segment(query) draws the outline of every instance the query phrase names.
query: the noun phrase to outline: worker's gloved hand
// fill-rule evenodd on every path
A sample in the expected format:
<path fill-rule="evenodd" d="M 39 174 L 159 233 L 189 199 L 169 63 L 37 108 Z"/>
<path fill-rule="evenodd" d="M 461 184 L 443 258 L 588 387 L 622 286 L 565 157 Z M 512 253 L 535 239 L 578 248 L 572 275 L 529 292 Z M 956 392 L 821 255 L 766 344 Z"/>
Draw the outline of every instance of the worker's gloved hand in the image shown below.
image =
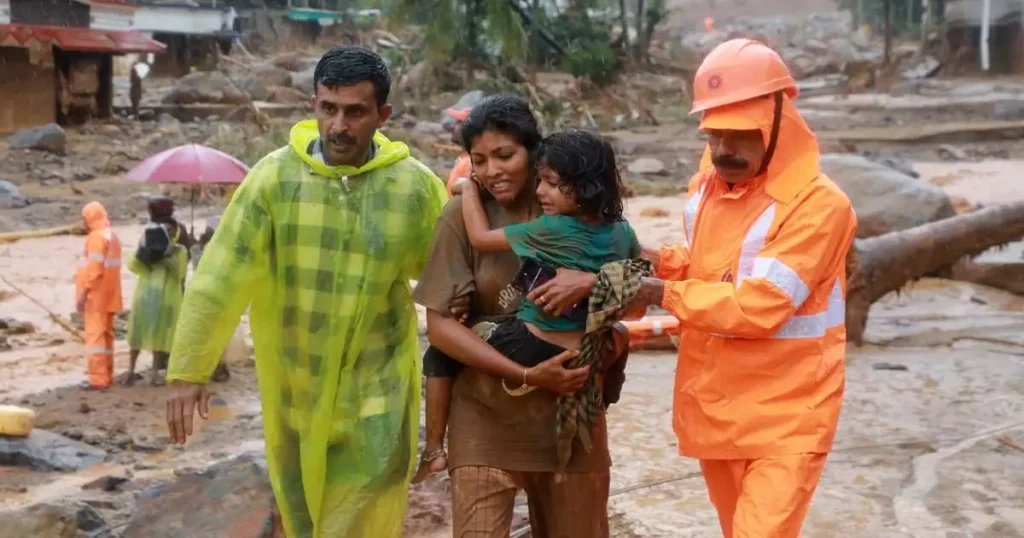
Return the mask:
<path fill-rule="evenodd" d="M 197 406 L 199 415 L 204 420 L 208 418 L 210 394 L 207 390 L 205 384 L 191 383 L 177 380 L 172 382 L 173 391 L 166 404 L 166 414 L 170 443 L 182 445 L 186 442 L 187 438 L 193 434 L 193 420 L 194 412 Z"/>

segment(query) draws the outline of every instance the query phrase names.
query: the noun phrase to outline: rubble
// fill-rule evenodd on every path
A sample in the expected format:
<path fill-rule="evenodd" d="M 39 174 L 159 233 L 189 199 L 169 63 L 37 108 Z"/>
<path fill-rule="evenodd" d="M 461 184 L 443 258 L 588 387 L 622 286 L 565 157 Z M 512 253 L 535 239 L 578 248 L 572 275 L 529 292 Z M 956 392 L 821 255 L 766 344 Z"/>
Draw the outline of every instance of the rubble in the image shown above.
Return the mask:
<path fill-rule="evenodd" d="M 666 173 L 666 166 L 661 160 L 650 157 L 642 157 L 635 160 L 628 165 L 627 169 L 631 174 L 646 175 L 662 175 Z"/>
<path fill-rule="evenodd" d="M 822 172 L 831 178 L 850 198 L 858 218 L 857 237 L 870 237 L 910 228 L 954 216 L 956 213 L 948 195 L 940 188 L 858 155 L 846 154 L 825 154 L 820 159 Z"/>
<path fill-rule="evenodd" d="M 40 471 L 76 471 L 88 468 L 105 460 L 106 452 L 88 445 L 45 430 L 35 429 L 28 437 L 20 438 L 0 436 L 0 465 L 11 465 L 24 466 Z"/>
<path fill-rule="evenodd" d="M 247 102 L 246 98 L 224 74 L 217 72 L 195 72 L 179 79 L 172 90 L 164 97 L 163 102 L 169 104 L 216 103 L 241 105 Z"/>
<path fill-rule="evenodd" d="M 16 132 L 8 138 L 9 149 L 23 149 L 47 151 L 62 156 L 65 152 L 67 141 L 67 135 L 63 128 L 54 123 L 37 128 L 27 129 Z"/>
<path fill-rule="evenodd" d="M 17 186 L 5 180 L 0 180 L 0 209 L 14 209 L 26 207 L 28 203 L 27 199 L 21 194 Z"/>

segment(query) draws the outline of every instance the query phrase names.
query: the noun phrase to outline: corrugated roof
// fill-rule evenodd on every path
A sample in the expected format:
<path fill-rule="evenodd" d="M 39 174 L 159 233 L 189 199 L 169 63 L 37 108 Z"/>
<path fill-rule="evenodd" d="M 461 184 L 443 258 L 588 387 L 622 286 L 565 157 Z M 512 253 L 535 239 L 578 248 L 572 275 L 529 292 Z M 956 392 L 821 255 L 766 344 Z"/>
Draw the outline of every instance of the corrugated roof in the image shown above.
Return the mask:
<path fill-rule="evenodd" d="M 136 31 L 115 31 L 35 25 L 0 24 L 0 46 L 28 47 L 36 43 L 52 45 L 68 51 L 122 53 L 156 53 L 163 52 L 167 46 Z"/>

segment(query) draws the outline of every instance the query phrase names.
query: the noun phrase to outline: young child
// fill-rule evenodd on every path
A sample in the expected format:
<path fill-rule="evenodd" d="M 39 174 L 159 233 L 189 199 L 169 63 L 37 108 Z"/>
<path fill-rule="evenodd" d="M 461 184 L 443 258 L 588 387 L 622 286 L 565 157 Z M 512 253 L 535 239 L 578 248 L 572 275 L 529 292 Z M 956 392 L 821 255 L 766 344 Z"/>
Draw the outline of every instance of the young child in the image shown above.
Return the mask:
<path fill-rule="evenodd" d="M 480 252 L 514 251 L 527 269 L 541 267 L 552 273 L 559 267 L 595 273 L 606 263 L 640 257 L 640 247 L 634 231 L 623 217 L 622 186 L 612 147 L 598 135 L 583 131 L 567 131 L 551 135 L 541 143 L 536 156 L 537 197 L 544 215 L 527 222 L 491 231 L 476 182 L 465 180 L 453 185 L 455 193 L 462 193 L 463 214 L 470 242 Z M 561 316 L 554 317 L 524 298 L 519 305 L 516 316 L 500 323 L 482 323 L 473 327 L 495 348 L 513 361 L 530 368 L 568 349 L 578 349 L 585 330 L 588 311 L 585 304 L 577 305 Z M 426 445 L 414 483 L 447 468 L 447 455 L 443 448 L 452 384 L 461 364 L 431 346 L 424 356 L 424 361 L 439 361 L 428 371 L 441 372 L 440 376 L 427 378 Z M 518 396 L 531 391 L 528 369 L 521 387 L 504 389 L 511 395 Z M 528 281 L 524 287 L 533 289 Z"/>

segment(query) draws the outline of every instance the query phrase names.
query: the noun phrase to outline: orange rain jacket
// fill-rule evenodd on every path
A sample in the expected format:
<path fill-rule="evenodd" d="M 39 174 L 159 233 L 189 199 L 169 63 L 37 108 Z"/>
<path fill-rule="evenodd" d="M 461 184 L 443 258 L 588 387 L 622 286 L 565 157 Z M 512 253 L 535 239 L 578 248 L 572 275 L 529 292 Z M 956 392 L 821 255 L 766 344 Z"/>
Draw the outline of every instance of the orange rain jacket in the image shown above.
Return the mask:
<path fill-rule="evenodd" d="M 854 237 L 857 221 L 847 196 L 819 170 L 819 152 L 814 136 L 788 97 L 784 97 L 777 147 L 766 174 L 730 190 L 711 165 L 708 151 L 689 187 L 690 196 L 684 210 L 685 245 L 662 248 L 658 276 L 666 281 L 663 307 L 680 319 L 679 355 L 672 420 L 683 455 L 703 459 L 754 459 L 788 454 L 829 452 L 835 434 L 844 388 L 846 256 Z M 775 109 L 772 96 L 707 110 L 701 129 L 761 129 L 767 147 Z"/>
<path fill-rule="evenodd" d="M 86 310 L 98 312 L 119 312 L 123 309 L 121 283 L 121 244 L 111 228 L 104 206 L 97 202 L 91 202 L 84 207 L 82 212 L 88 231 L 85 248 L 85 259 L 76 276 L 76 301 L 83 291 L 89 291 Z"/>

